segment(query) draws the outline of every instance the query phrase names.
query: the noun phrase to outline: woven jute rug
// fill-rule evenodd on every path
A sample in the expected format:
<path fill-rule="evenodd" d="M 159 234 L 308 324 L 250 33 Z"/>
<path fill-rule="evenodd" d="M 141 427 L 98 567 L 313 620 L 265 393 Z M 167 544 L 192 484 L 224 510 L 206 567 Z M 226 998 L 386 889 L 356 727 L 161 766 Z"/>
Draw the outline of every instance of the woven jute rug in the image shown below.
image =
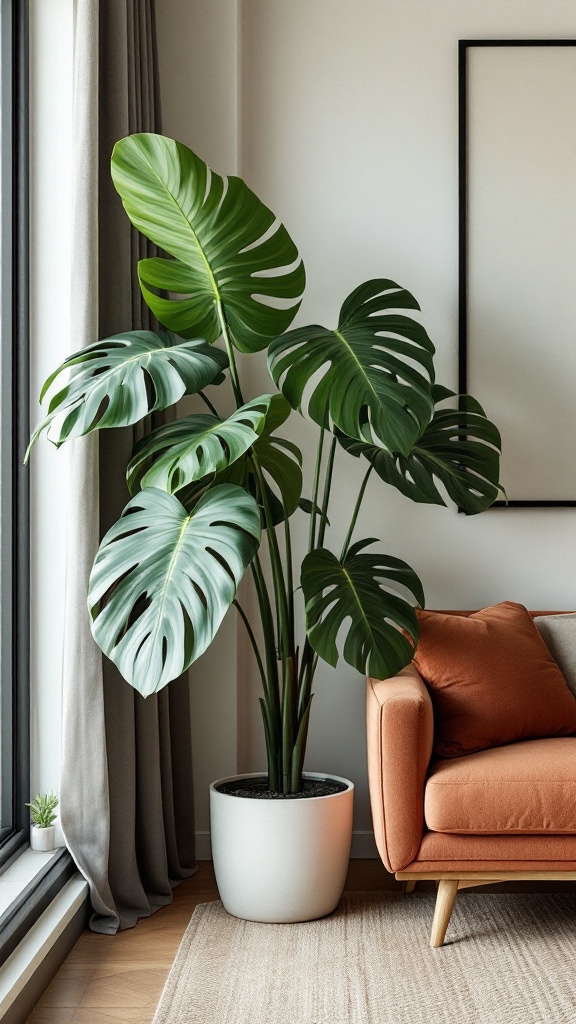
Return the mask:
<path fill-rule="evenodd" d="M 304 924 L 274 925 L 243 922 L 228 915 L 218 901 L 197 907 L 181 944 L 152 1024 L 477 1024 L 573 1024 L 576 1020 L 576 895 L 459 894 L 448 932 L 446 945 L 436 951 L 427 947 L 435 897 L 417 893 L 410 895 L 355 893 L 345 895 L 337 911 L 326 919 Z"/>

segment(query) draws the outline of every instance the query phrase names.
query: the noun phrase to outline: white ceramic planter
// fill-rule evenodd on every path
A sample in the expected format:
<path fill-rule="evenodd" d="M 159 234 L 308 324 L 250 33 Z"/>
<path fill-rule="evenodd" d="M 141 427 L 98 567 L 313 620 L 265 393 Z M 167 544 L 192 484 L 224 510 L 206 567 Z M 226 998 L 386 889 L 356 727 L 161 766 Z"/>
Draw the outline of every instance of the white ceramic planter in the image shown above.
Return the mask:
<path fill-rule="evenodd" d="M 43 828 L 32 825 L 30 835 L 30 841 L 31 849 L 37 852 L 48 852 L 55 849 L 55 826 L 53 825 Z"/>
<path fill-rule="evenodd" d="M 340 901 L 349 862 L 352 833 L 353 795 L 354 785 L 347 779 L 306 772 L 305 778 L 334 780 L 346 784 L 346 790 L 332 795 L 297 799 L 257 799 L 219 792 L 217 786 L 236 779 L 261 777 L 263 772 L 219 780 L 210 786 L 211 840 L 215 874 L 222 902 L 229 913 L 241 919 L 272 923 L 282 923 L 315 920 L 332 912 Z"/>

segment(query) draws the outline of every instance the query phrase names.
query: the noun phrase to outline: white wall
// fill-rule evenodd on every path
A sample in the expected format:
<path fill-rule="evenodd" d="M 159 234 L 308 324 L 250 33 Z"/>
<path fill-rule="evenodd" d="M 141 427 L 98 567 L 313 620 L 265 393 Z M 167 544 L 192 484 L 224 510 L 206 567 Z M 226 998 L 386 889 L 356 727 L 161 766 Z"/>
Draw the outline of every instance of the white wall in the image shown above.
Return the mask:
<path fill-rule="evenodd" d="M 437 347 L 438 380 L 455 388 L 457 377 L 457 46 L 458 38 L 575 37 L 576 11 L 568 0 L 434 0 L 403 0 L 402 4 L 375 0 L 252 0 L 212 3 L 160 0 L 158 10 L 165 132 L 183 139 L 223 173 L 237 170 L 286 223 L 305 259 L 309 285 L 298 322 L 335 322 L 342 299 L 364 278 L 387 275 L 413 291 L 422 305 L 424 323 Z M 380 536 L 385 549 L 411 563 L 424 581 L 428 607 L 477 607 L 509 597 L 536 609 L 575 607 L 576 522 L 574 510 L 507 510 L 468 519 L 451 510 L 416 505 L 374 480 L 358 528 L 358 536 Z M 253 671 L 243 658 L 238 665 L 238 680 L 221 678 L 235 666 L 221 645 L 210 661 L 215 691 L 205 671 L 194 671 L 198 828 L 207 830 L 206 753 L 212 777 L 229 772 L 234 744 L 221 717 L 224 708 L 230 730 L 240 723 L 238 768 L 257 770 L 264 764 Z M 318 675 L 307 768 L 347 774 L 357 784 L 356 831 L 370 832 L 365 765 L 364 681 L 344 664 L 335 672 L 322 668 Z M 343 528 L 361 467 L 339 461 L 342 503 L 334 513 L 335 533 Z M 248 692 L 250 713 L 222 704 L 221 694 L 237 688 L 243 702 Z M 262 363 L 251 370 L 253 394 L 268 387 Z M 295 431 L 305 446 L 312 433 L 303 423 Z M 239 63 L 237 80 L 233 44 L 237 26 Z M 371 849 L 360 837 L 356 851 Z"/>
<path fill-rule="evenodd" d="M 30 0 L 30 15 L 31 245 L 31 417 L 34 425 L 40 417 L 38 395 L 45 378 L 70 353 L 70 190 L 72 90 L 72 0 Z M 63 638 L 68 474 L 68 453 L 43 442 L 35 446 L 30 462 L 31 496 L 31 792 L 58 790 L 60 771 L 61 713 L 61 678 Z"/>

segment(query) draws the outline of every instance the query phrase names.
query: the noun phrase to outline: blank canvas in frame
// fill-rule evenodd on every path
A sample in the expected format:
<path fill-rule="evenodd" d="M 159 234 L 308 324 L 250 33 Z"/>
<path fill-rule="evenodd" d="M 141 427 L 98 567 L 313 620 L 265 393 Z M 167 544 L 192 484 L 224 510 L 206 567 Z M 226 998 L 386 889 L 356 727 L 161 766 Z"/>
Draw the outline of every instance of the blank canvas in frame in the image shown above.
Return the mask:
<path fill-rule="evenodd" d="M 475 395 L 503 434 L 502 479 L 511 505 L 576 505 L 576 44 L 557 41 L 527 42 L 462 42 L 460 46 L 461 280 L 460 388 Z"/>

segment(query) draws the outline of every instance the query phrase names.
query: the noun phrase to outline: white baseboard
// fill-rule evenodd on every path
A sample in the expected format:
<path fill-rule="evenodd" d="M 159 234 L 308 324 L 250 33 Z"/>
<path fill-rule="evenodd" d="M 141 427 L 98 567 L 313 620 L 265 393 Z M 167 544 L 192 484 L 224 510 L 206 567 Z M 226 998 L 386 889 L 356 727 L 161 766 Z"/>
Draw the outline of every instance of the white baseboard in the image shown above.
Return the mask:
<path fill-rule="evenodd" d="M 376 846 L 373 833 L 370 831 L 353 831 L 351 855 L 352 859 L 378 859 L 379 855 Z M 209 830 L 201 830 L 196 832 L 196 856 L 198 860 L 212 860 Z"/>

